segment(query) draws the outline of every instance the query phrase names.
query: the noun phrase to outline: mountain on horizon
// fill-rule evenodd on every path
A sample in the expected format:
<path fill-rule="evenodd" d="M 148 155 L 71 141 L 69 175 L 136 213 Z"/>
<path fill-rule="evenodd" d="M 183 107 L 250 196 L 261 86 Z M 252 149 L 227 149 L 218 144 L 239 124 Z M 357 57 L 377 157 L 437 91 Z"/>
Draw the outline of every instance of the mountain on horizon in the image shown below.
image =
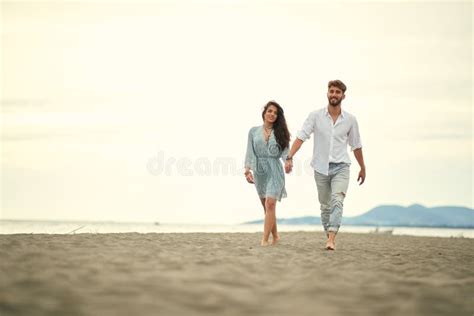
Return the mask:
<path fill-rule="evenodd" d="M 407 207 L 396 205 L 384 205 L 378 206 L 365 213 L 358 216 L 350 217 L 343 217 L 342 222 L 343 225 L 365 226 L 386 226 L 425 227 L 467 228 L 474 228 L 474 210 L 466 207 L 446 206 L 428 208 L 419 204 L 414 204 Z M 278 224 L 291 225 L 321 225 L 320 217 L 316 216 L 305 216 L 294 218 L 278 219 Z M 257 220 L 244 223 L 245 224 L 261 224 L 264 220 Z"/>

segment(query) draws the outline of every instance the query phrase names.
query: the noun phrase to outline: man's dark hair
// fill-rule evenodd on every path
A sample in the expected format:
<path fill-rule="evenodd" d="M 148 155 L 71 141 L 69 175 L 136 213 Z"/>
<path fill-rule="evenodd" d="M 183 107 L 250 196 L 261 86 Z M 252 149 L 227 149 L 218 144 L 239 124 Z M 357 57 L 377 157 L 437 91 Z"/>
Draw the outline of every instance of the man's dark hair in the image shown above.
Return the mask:
<path fill-rule="evenodd" d="M 334 86 L 340 89 L 345 93 L 346 89 L 347 89 L 345 84 L 340 80 L 332 80 L 328 82 L 328 89 L 332 86 Z"/>

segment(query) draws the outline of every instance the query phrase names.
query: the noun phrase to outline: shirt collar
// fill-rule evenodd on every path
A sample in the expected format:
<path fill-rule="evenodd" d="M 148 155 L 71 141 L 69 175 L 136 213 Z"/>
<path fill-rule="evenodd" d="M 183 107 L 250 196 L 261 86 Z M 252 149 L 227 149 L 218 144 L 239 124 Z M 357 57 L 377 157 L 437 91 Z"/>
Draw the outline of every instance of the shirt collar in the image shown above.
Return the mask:
<path fill-rule="evenodd" d="M 328 110 L 328 106 L 326 106 L 325 109 L 325 115 L 329 117 L 330 117 L 329 111 Z M 346 113 L 342 108 L 341 110 L 341 117 L 344 118 L 345 118 L 346 114 L 344 113 Z"/>

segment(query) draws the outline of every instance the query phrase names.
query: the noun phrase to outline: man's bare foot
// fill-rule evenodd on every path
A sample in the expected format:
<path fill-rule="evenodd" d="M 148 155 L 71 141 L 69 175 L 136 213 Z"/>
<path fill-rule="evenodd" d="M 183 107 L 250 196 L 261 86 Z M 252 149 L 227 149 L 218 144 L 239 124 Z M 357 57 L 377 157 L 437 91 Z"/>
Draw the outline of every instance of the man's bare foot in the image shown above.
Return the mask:
<path fill-rule="evenodd" d="M 328 240 L 326 244 L 326 250 L 335 250 L 335 243 L 331 241 Z"/>
<path fill-rule="evenodd" d="M 272 245 L 276 245 L 278 244 L 280 240 L 280 236 L 278 235 L 275 237 L 274 235 L 272 241 Z"/>
<path fill-rule="evenodd" d="M 261 242 L 261 246 L 265 247 L 270 245 L 270 243 L 269 242 L 262 239 Z"/>
<path fill-rule="evenodd" d="M 326 249 L 329 250 L 335 250 L 335 241 L 336 233 L 331 231 L 327 233 L 328 239 L 327 238 Z"/>

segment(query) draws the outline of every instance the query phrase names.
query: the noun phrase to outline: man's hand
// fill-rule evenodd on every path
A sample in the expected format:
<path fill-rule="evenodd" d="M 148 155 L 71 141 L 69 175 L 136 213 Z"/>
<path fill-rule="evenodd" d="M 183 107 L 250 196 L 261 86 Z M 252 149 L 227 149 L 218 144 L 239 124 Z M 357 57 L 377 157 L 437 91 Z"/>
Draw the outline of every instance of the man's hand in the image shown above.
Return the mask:
<path fill-rule="evenodd" d="M 361 169 L 359 173 L 357 181 L 358 181 L 360 186 L 361 185 L 364 183 L 366 177 L 366 173 L 365 169 Z"/>
<path fill-rule="evenodd" d="M 245 173 L 245 175 L 247 182 L 253 184 L 254 182 L 253 174 L 249 171 Z"/>
<path fill-rule="evenodd" d="M 292 170 L 293 165 L 292 160 L 287 160 L 285 163 L 285 171 L 287 174 L 291 172 Z"/>
<path fill-rule="evenodd" d="M 362 152 L 362 148 L 358 148 L 353 151 L 354 155 L 361 169 L 360 170 L 357 181 L 358 181 L 360 186 L 361 185 L 364 183 L 366 177 L 366 173 L 364 161 Z"/>

